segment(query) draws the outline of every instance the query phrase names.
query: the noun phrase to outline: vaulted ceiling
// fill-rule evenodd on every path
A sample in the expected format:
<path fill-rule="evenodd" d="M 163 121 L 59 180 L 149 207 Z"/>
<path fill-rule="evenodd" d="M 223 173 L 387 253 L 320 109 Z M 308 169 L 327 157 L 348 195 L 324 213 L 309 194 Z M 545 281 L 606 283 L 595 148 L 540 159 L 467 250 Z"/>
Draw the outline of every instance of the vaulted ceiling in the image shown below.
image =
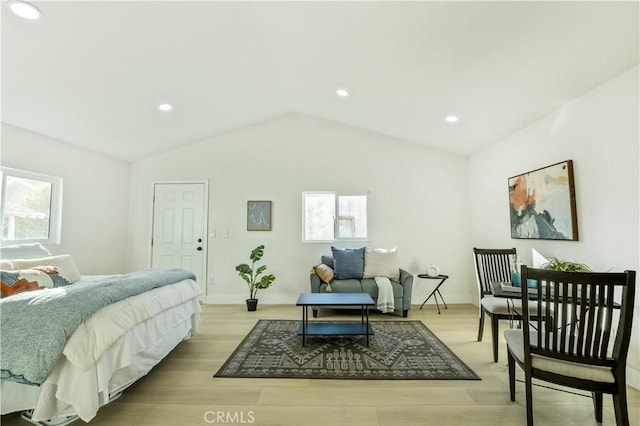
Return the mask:
<path fill-rule="evenodd" d="M 106 2 L 78 1 L 56 2 L 33 0 L 43 15 L 38 21 L 26 21 L 12 14 L 4 1 L 2 7 L 2 121 L 129 161 L 139 159 L 291 112 L 300 112 L 468 156 L 533 122 L 606 81 L 639 64 L 639 2 L 225 2 L 203 1 Z M 172 103 L 172 112 L 158 111 L 158 103 Z M 338 87 L 349 90 L 348 98 L 335 95 Z M 460 117 L 455 124 L 444 120 L 449 114 Z"/>

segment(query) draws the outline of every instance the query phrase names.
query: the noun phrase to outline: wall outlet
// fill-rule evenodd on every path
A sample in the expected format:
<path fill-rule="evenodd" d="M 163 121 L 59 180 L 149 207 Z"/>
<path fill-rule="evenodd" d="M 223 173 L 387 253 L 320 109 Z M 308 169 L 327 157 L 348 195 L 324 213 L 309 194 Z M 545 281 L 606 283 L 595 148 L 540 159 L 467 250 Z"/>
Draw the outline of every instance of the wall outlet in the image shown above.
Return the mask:
<path fill-rule="evenodd" d="M 212 275 L 208 277 L 208 281 L 207 282 L 209 285 L 214 284 L 214 276 Z"/>

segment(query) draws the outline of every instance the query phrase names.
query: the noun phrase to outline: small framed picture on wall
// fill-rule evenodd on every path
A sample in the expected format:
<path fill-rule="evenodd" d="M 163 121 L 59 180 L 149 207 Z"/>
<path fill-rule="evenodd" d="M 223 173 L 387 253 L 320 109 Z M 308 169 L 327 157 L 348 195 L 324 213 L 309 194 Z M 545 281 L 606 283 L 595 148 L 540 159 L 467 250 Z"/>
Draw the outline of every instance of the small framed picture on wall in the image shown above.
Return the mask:
<path fill-rule="evenodd" d="M 247 231 L 271 231 L 272 215 L 272 201 L 247 201 Z"/>

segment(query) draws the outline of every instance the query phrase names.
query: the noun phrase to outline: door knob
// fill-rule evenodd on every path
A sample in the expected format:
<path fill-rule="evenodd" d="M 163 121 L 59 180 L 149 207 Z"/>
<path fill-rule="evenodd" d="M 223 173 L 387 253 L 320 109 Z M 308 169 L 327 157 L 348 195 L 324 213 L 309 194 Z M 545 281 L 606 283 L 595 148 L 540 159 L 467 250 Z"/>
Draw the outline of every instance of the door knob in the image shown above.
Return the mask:
<path fill-rule="evenodd" d="M 197 250 L 200 251 L 202 250 L 202 247 L 198 246 L 200 247 L 197 247 Z"/>
<path fill-rule="evenodd" d="M 202 239 L 200 238 L 199 237 L 197 241 L 198 243 L 202 242 Z"/>

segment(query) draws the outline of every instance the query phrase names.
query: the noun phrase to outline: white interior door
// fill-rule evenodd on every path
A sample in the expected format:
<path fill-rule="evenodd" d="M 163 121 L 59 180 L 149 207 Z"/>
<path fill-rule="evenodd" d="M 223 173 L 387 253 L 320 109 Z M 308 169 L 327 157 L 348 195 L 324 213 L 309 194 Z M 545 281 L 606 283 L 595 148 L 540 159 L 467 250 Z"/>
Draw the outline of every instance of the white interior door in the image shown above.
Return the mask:
<path fill-rule="evenodd" d="M 204 301 L 206 289 L 206 248 L 207 186 L 206 182 L 173 182 L 171 183 L 155 183 L 154 187 L 152 231 L 152 267 L 179 267 L 187 269 L 193 272 L 202 290 L 201 300 Z"/>

